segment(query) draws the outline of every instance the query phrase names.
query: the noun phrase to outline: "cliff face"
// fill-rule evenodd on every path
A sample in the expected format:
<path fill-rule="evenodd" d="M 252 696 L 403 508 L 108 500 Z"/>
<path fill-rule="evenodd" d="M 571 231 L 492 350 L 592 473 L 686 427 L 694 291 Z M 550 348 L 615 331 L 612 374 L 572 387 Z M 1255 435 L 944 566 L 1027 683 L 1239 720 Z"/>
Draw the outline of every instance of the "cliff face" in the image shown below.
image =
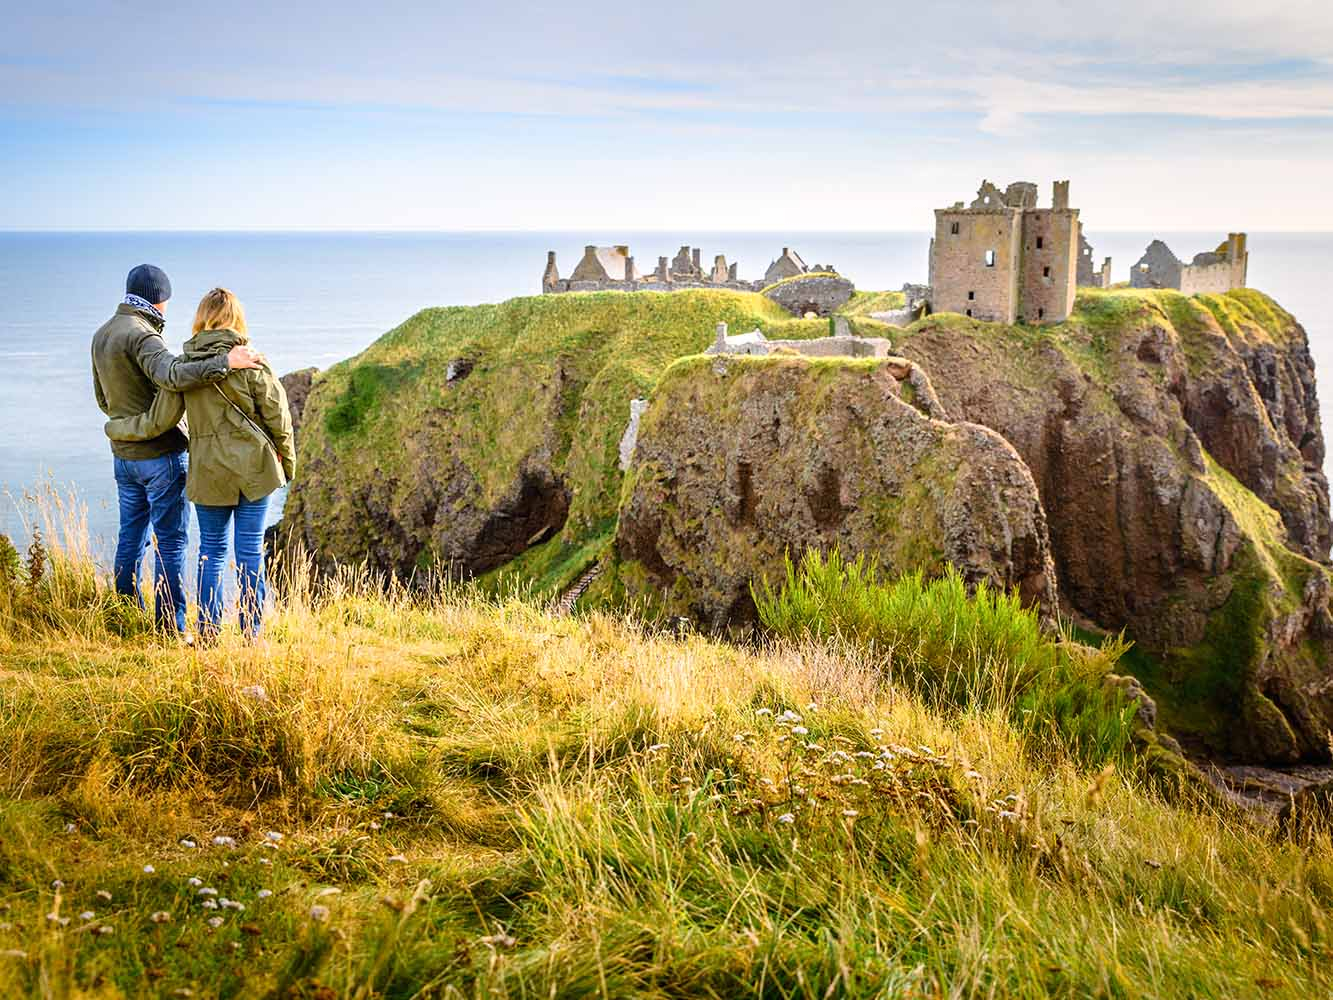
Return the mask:
<path fill-rule="evenodd" d="M 324 565 L 364 562 L 376 570 L 405 576 L 429 569 L 473 577 L 505 566 L 514 577 L 538 577 L 548 589 L 559 588 L 588 564 L 613 529 L 620 490 L 619 443 L 629 416 L 629 400 L 647 396 L 656 378 L 674 359 L 704 350 L 719 319 L 746 329 L 790 320 L 778 306 L 750 292 L 690 291 L 671 293 L 599 293 L 523 298 L 492 306 L 424 310 L 353 358 L 317 378 L 303 408 L 299 469 L 285 512 L 285 528 Z"/>
<path fill-rule="evenodd" d="M 1291 317 L 1253 290 L 1190 298 L 1169 291 L 1084 292 L 1070 321 L 1051 327 L 1007 327 L 942 314 L 887 333 L 916 369 L 899 371 L 777 358 L 762 364 L 686 360 L 709 344 L 716 321 L 781 337 L 822 336 L 828 324 L 793 321 L 759 295 L 715 291 L 547 296 L 470 309 L 428 310 L 312 382 L 302 427 L 300 471 L 288 503 L 288 525 L 325 565 L 356 561 L 406 576 L 427 568 L 534 584 L 540 593 L 555 594 L 599 558 L 615 567 L 593 591 L 614 600 L 618 583 L 712 624 L 747 614 L 748 580 L 772 569 L 785 547 L 840 545 L 846 555 L 872 551 L 892 570 L 957 563 L 971 579 L 1020 586 L 1034 601 L 1055 602 L 1089 629 L 1126 630 L 1136 644 L 1127 664 L 1159 701 L 1166 726 L 1224 755 L 1279 761 L 1325 754 L 1333 717 L 1333 623 L 1329 614 L 1329 504 L 1313 369 L 1304 333 Z M 619 450 L 633 399 L 650 399 L 628 479 L 621 473 Z"/>
<path fill-rule="evenodd" d="M 1074 613 L 1103 628 L 1126 628 L 1145 653 L 1135 668 L 1164 703 L 1175 726 L 1218 752 L 1286 761 L 1327 751 L 1327 731 L 1333 727 L 1333 632 L 1329 628 L 1327 571 L 1319 564 L 1329 547 L 1328 489 L 1321 468 L 1323 444 L 1308 348 L 1302 328 L 1260 294 L 1245 291 L 1191 300 L 1173 293 L 1105 293 L 1087 296 L 1074 320 L 1048 333 L 940 318 L 919 323 L 900 348 L 929 372 L 949 415 L 987 425 L 1009 439 L 1033 473 L 1047 514 L 1062 595 Z"/>
<path fill-rule="evenodd" d="M 998 434 L 975 425 L 931 420 L 901 398 L 900 380 L 908 380 L 908 368 L 889 361 L 856 363 L 788 358 L 721 358 L 683 360 L 669 370 L 642 419 L 616 535 L 620 577 L 631 597 L 648 599 L 662 610 L 718 625 L 753 619 L 751 581 L 782 578 L 784 556 L 812 548 L 873 555 L 886 572 L 939 572 L 950 562 L 971 582 L 1018 589 L 1028 601 L 1055 609 L 1056 589 L 1045 520 L 1031 475 L 1011 446 Z"/>

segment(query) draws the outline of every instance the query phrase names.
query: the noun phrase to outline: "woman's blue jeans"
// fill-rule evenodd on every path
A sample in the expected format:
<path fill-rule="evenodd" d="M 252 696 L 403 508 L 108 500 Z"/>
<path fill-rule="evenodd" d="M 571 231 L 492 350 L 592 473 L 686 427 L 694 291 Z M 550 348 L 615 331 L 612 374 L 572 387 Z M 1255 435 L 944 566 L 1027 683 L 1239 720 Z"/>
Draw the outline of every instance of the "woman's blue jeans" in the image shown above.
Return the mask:
<path fill-rule="evenodd" d="M 227 562 L 229 528 L 233 537 L 239 588 L 239 616 L 242 633 L 253 639 L 260 630 L 266 591 L 263 549 L 263 539 L 269 496 L 251 501 L 242 496 L 238 504 L 230 506 L 195 505 L 200 534 L 200 547 L 198 580 L 199 624 L 201 636 L 214 637 L 220 631 L 224 603 L 223 572 Z"/>

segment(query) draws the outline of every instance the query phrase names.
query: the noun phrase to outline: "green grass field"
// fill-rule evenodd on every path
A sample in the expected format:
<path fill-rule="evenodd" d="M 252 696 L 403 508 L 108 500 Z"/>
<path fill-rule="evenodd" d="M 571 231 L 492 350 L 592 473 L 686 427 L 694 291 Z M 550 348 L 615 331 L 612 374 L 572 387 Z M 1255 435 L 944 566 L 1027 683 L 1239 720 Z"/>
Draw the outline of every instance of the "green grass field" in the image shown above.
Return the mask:
<path fill-rule="evenodd" d="M 194 652 L 153 638 L 138 610 L 120 605 L 90 567 L 74 530 L 47 554 L 36 582 L 22 565 L 0 585 L 0 996 L 9 997 L 926 997 L 1318 997 L 1333 991 L 1333 845 L 1326 831 L 1288 840 L 1186 788 L 1162 791 L 1111 728 L 1056 725 L 1069 699 L 1042 696 L 1081 683 L 1067 644 L 998 595 L 972 599 L 945 584 L 900 581 L 884 587 L 821 567 L 759 597 L 776 634 L 754 648 L 650 632 L 631 619 L 597 614 L 557 619 L 537 605 L 489 600 L 463 589 L 412 595 L 348 575 L 317 586 L 295 571 L 258 647 L 228 635 L 218 647 Z M 1120 647 L 1087 652 L 1113 667 Z"/>

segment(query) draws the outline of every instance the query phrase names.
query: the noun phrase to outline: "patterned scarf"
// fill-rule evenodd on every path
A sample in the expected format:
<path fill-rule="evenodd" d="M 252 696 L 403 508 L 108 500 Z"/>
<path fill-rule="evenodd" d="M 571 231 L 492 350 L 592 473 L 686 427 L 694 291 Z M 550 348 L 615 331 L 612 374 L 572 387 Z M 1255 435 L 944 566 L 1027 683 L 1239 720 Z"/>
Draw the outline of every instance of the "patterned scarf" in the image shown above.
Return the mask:
<path fill-rule="evenodd" d="M 123 304 L 128 305 L 135 309 L 148 314 L 159 322 L 164 323 L 166 318 L 156 309 L 154 305 L 136 294 L 127 294 L 123 300 Z"/>

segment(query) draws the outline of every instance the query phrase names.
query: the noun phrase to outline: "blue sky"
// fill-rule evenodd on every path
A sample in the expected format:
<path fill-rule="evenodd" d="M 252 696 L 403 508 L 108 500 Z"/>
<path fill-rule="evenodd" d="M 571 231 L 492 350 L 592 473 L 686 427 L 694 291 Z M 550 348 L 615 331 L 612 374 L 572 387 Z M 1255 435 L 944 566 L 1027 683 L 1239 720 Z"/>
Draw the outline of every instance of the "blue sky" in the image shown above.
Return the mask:
<path fill-rule="evenodd" d="M 0 228 L 343 229 L 927 229 L 931 208 L 969 197 L 984 176 L 997 181 L 1069 179 L 1085 221 L 1099 229 L 1333 230 L 1333 200 L 1324 196 L 1333 165 L 1333 4 L 1327 0 L 1077 3 L 1061 0 L 816 3 L 783 0 L 661 4 L 405 3 L 65 3 L 55 0 L 8 12 L 0 46 Z"/>

